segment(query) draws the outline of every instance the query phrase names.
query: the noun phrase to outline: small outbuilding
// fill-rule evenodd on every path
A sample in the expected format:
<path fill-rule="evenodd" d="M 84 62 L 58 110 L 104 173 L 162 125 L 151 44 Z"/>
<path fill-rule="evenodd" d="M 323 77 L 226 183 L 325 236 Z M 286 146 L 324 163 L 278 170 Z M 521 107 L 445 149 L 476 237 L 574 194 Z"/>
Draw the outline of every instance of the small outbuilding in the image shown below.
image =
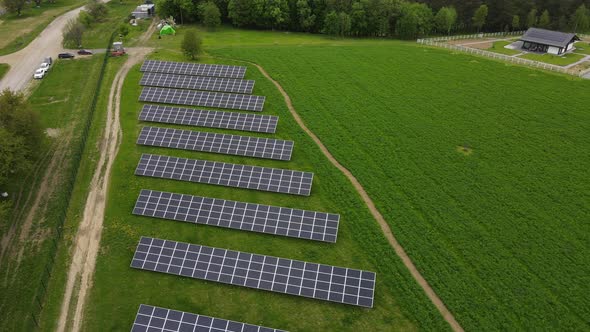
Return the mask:
<path fill-rule="evenodd" d="M 575 42 L 581 40 L 575 33 L 567 33 L 536 28 L 530 28 L 523 36 L 520 40 L 523 42 L 522 49 L 533 52 L 547 53 L 556 55 L 560 55 L 572 50 Z"/>
<path fill-rule="evenodd" d="M 137 19 L 147 19 L 155 15 L 155 5 L 150 3 L 146 3 L 136 7 L 136 9 L 132 12 L 132 16 Z"/>

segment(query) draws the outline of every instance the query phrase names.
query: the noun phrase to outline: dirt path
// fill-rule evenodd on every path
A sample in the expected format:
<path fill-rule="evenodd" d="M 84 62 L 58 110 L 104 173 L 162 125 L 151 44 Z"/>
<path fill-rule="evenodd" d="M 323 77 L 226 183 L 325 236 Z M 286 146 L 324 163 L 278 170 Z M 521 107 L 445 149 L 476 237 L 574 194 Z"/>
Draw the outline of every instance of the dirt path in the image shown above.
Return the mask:
<path fill-rule="evenodd" d="M 388 241 L 418 284 L 420 285 L 426 294 L 442 315 L 454 331 L 464 331 L 452 314 L 418 270 L 404 249 L 396 239 L 384 218 L 379 212 L 363 187 L 353 174 L 341 164 L 329 151 L 321 141 L 305 124 L 294 108 L 289 96 L 278 82 L 273 79 L 261 66 L 255 63 L 248 62 L 257 67 L 262 74 L 273 83 L 283 96 L 290 112 L 293 116 L 300 127 L 311 137 L 331 163 L 341 171 L 351 182 L 364 201 L 373 216 L 378 222 L 382 230 Z"/>
<path fill-rule="evenodd" d="M 78 229 L 73 250 L 73 254 L 68 273 L 65 292 L 58 324 L 57 331 L 79 331 L 83 320 L 83 312 L 88 292 L 91 288 L 94 271 L 100 243 L 109 181 L 114 161 L 118 151 L 122 136 L 119 120 L 121 93 L 124 80 L 132 66 L 140 62 L 152 50 L 147 48 L 135 48 L 128 53 L 128 59 L 116 75 L 110 90 L 106 125 L 101 146 L 100 158 L 96 167 L 95 173 L 91 182 L 82 220 Z M 73 317 L 68 317 L 73 309 Z"/>

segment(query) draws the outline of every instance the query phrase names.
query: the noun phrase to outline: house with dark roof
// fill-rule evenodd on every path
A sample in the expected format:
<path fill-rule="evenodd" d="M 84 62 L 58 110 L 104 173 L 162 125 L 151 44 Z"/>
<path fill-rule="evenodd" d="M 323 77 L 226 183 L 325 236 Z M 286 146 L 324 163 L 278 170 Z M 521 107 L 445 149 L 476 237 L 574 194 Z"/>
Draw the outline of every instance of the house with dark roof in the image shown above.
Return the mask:
<path fill-rule="evenodd" d="M 523 42 L 522 48 L 527 51 L 553 54 L 560 55 L 572 50 L 574 43 L 580 40 L 576 34 L 570 33 L 566 33 L 536 28 L 530 28 L 523 36 L 520 40 Z"/>

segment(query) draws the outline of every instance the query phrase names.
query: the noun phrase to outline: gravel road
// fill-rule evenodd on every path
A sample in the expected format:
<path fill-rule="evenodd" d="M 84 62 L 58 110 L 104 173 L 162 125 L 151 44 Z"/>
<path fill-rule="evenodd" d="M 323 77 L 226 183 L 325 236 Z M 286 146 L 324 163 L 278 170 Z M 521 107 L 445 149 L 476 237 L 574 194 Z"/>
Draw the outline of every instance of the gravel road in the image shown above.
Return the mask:
<path fill-rule="evenodd" d="M 3 56 L 0 56 L 0 63 L 8 63 L 11 67 L 7 74 L 0 80 L 0 91 L 9 88 L 14 91 L 23 91 L 32 78 L 33 74 L 45 57 L 50 56 L 55 60 L 58 54 L 64 51 L 62 44 L 63 39 L 62 34 L 63 29 L 69 20 L 76 17 L 84 7 L 80 7 L 64 14 L 58 17 L 45 28 L 36 39 L 35 39 L 26 47 L 20 51 Z"/>

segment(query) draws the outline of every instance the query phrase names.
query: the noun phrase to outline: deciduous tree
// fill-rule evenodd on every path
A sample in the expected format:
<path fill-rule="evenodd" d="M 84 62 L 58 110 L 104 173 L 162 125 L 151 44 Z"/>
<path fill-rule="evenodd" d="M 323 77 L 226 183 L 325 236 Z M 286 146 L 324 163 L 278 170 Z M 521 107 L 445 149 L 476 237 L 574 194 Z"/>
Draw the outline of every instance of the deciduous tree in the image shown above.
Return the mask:
<path fill-rule="evenodd" d="M 539 19 L 539 24 L 538 22 L 539 27 L 543 28 L 547 28 L 549 27 L 551 22 L 550 15 L 548 10 L 544 10 L 542 14 Z"/>
<path fill-rule="evenodd" d="M 476 10 L 472 18 L 473 24 L 477 29 L 478 34 L 484 25 L 485 25 L 488 14 L 488 6 L 484 4 L 483 4 Z"/>
<path fill-rule="evenodd" d="M 299 26 L 302 31 L 308 32 L 312 30 L 315 24 L 316 16 L 313 12 L 307 0 L 298 0 L 296 4 L 298 21 Z"/>
<path fill-rule="evenodd" d="M 590 13 L 584 4 L 581 4 L 577 9 L 572 17 L 572 25 L 575 33 L 579 31 L 583 32 L 587 31 L 590 27 Z"/>
<path fill-rule="evenodd" d="M 513 15 L 512 22 L 511 26 L 513 31 L 515 31 L 519 29 L 520 27 L 520 16 L 518 15 Z"/>
<path fill-rule="evenodd" d="M 434 19 L 436 28 L 439 32 L 443 32 L 449 35 L 456 22 L 457 18 L 457 13 L 454 7 L 442 7 L 436 15 Z"/>
<path fill-rule="evenodd" d="M 63 46 L 67 48 L 78 48 L 82 46 L 83 35 L 85 30 L 85 26 L 77 19 L 71 19 L 64 28 L 63 35 Z"/>
<path fill-rule="evenodd" d="M 527 20 L 526 23 L 528 28 L 533 27 L 537 25 L 538 18 L 537 15 L 537 10 L 536 8 L 532 8 L 529 12 L 527 16 Z"/>
<path fill-rule="evenodd" d="M 215 3 L 211 1 L 206 2 L 202 3 L 198 6 L 199 10 L 199 14 L 201 19 L 201 23 L 210 29 L 214 29 L 221 25 L 221 14 L 219 9 Z"/>
<path fill-rule="evenodd" d="M 27 4 L 26 0 L 2 0 L 1 3 L 6 10 L 11 13 L 17 13 L 17 16 L 20 16 L 22 11 L 25 8 L 26 2 Z"/>
<path fill-rule="evenodd" d="M 184 54 L 188 57 L 192 59 L 196 59 L 201 51 L 202 43 L 200 38 L 197 34 L 196 31 L 191 29 L 186 31 L 183 39 L 181 45 L 182 50 Z"/>

